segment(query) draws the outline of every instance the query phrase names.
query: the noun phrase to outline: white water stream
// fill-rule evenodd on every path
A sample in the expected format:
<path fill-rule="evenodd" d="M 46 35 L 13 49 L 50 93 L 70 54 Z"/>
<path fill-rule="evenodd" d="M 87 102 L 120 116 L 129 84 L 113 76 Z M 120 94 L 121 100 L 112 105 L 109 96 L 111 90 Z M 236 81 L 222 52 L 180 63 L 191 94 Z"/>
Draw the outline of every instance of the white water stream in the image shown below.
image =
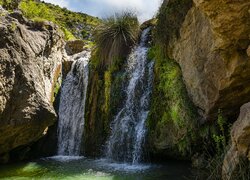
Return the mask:
<path fill-rule="evenodd" d="M 148 115 L 149 109 L 150 95 L 152 90 L 153 70 L 153 62 L 149 62 L 147 58 L 148 48 L 146 44 L 150 28 L 144 30 L 142 34 L 140 43 L 132 52 L 129 56 L 127 66 L 128 66 L 126 72 L 129 78 L 129 82 L 126 88 L 126 100 L 123 106 L 119 112 L 115 117 L 111 125 L 111 135 L 107 141 L 106 152 L 106 158 L 116 161 L 125 162 L 129 162 L 133 164 L 136 164 L 142 161 L 143 155 L 143 149 L 145 141 L 146 130 L 145 123 Z"/>
<path fill-rule="evenodd" d="M 58 155 L 75 156 L 80 156 L 80 151 L 81 143 L 84 127 L 84 118 L 86 95 L 87 91 L 89 70 L 88 65 L 90 54 L 88 51 L 87 53 L 73 63 L 71 70 L 66 77 L 63 83 L 60 99 L 59 111 L 58 134 Z"/>

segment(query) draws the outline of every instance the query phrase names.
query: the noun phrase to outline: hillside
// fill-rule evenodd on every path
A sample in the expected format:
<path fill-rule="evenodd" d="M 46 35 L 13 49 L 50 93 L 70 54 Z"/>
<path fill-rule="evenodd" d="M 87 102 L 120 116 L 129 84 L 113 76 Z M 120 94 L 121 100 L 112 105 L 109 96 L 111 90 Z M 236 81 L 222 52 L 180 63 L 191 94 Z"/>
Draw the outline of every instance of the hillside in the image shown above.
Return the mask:
<path fill-rule="evenodd" d="M 43 2 L 45 1 L 33 0 L 21 0 L 20 5 L 19 3 L 19 8 L 23 13 L 26 18 L 39 22 L 47 21 L 51 21 L 55 23 L 60 26 L 61 30 L 64 32 L 66 41 L 67 40 L 80 39 L 87 40 L 91 40 L 91 33 L 93 29 L 97 26 L 100 21 L 98 18 L 90 16 L 86 14 L 78 12 L 73 12 L 65 8 L 62 8 L 57 5 L 55 5 L 48 3 Z M 3 0 L 0 0 L 0 4 L 3 4 Z"/>

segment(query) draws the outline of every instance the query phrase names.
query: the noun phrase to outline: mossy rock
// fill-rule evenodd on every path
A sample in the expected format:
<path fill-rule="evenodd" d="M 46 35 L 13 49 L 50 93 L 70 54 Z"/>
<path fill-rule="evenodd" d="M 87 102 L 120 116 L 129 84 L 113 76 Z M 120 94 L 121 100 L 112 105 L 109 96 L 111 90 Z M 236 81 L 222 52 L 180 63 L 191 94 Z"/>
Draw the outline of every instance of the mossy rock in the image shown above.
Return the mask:
<path fill-rule="evenodd" d="M 149 137 L 149 143 L 151 147 L 152 154 L 157 154 L 162 153 L 168 156 L 176 158 L 176 157 L 180 158 L 181 157 L 185 158 L 190 156 L 192 152 L 192 144 L 196 139 L 193 133 L 197 126 L 197 122 L 198 116 L 196 109 L 190 100 L 186 90 L 186 88 L 182 79 L 182 73 L 180 68 L 177 63 L 173 60 L 168 58 L 164 53 L 161 47 L 155 45 L 149 52 L 149 58 L 155 59 L 155 73 L 153 94 L 152 99 L 151 106 L 148 119 Z"/>

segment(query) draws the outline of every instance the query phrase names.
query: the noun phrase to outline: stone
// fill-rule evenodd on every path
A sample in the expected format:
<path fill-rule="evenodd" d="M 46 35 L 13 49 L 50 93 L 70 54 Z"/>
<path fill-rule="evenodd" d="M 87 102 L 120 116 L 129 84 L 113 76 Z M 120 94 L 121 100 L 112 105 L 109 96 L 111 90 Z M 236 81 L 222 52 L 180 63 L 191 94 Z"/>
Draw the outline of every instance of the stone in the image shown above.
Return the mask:
<path fill-rule="evenodd" d="M 230 148 L 228 152 L 226 154 L 224 159 L 222 171 L 223 179 L 228 180 L 232 179 L 232 175 L 237 171 L 237 166 L 239 165 L 241 157 L 242 158 L 248 158 L 250 161 L 249 157 L 250 149 L 250 103 L 246 103 L 248 104 L 245 104 L 241 107 L 240 114 L 236 122 L 233 124 L 231 132 L 231 139 L 232 143 Z"/>
<path fill-rule="evenodd" d="M 199 126 L 211 124 L 216 122 L 218 115 L 218 110 L 221 109 L 223 116 L 227 117 L 230 122 L 235 121 L 242 105 L 250 101 L 250 32 L 250 0 L 194 0 L 190 9 L 187 9 L 188 13 L 183 14 L 187 8 L 182 6 L 179 17 L 175 15 L 179 15 L 174 8 L 179 8 L 183 4 L 179 3 L 188 1 L 168 0 L 164 0 L 161 10 L 164 12 L 159 19 L 161 24 L 160 28 L 168 28 L 172 31 L 159 31 L 164 36 L 170 36 L 163 38 L 160 45 L 165 48 L 170 59 L 174 59 L 181 68 L 182 77 L 184 82 L 189 96 L 199 114 L 194 122 Z M 181 138 L 187 135 L 186 126 L 180 128 L 175 131 L 173 126 L 165 122 L 164 124 L 154 129 L 155 134 L 159 134 L 159 141 L 156 136 L 149 141 L 153 148 L 154 154 L 158 154 L 160 158 L 165 154 L 172 158 L 181 157 L 176 155 L 177 150 L 172 148 Z M 199 128 L 193 129 L 198 135 Z M 183 21 L 179 21 L 181 16 Z M 200 142 L 194 142 L 196 145 Z M 198 161 L 194 164 L 200 164 Z M 159 41 L 160 37 L 156 40 Z"/>
<path fill-rule="evenodd" d="M 76 40 L 72 41 L 69 41 L 67 42 L 65 47 L 66 51 L 69 56 L 82 52 L 84 50 L 84 46 L 87 44 L 83 41 L 81 40 Z"/>
<path fill-rule="evenodd" d="M 247 50 L 247 54 L 250 58 L 250 45 Z"/>
<path fill-rule="evenodd" d="M 31 21 L 28 21 L 16 12 L 12 14 L 7 13 L 0 17 L 0 76 L 0 156 L 3 157 L 15 148 L 26 145 L 36 141 L 42 137 L 45 129 L 54 124 L 57 116 L 53 107 L 51 100 L 54 93 L 54 85 L 61 71 L 61 66 L 64 56 L 64 44 L 63 35 L 58 31 L 58 27 L 52 24 L 47 24 L 45 28 L 41 29 L 36 27 L 36 24 Z"/>
<path fill-rule="evenodd" d="M 172 40 L 171 44 L 168 48 L 169 56 L 177 61 L 182 69 L 183 77 L 187 90 L 193 102 L 199 109 L 204 121 L 209 120 L 216 120 L 218 109 L 222 109 L 224 115 L 233 119 L 237 117 L 241 105 L 250 101 L 250 61 L 248 48 L 250 43 L 249 35 L 250 33 L 250 15 L 248 11 L 250 8 L 250 2 L 241 0 L 237 1 L 221 0 L 194 0 L 194 4 L 187 14 L 180 30 L 180 37 Z"/>

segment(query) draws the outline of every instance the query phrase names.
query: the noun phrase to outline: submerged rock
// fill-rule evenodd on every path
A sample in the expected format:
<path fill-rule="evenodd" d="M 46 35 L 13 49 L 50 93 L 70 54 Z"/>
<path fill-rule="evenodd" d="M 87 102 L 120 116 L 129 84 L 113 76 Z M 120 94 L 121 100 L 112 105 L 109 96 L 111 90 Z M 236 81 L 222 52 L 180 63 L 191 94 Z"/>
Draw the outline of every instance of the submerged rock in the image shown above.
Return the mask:
<path fill-rule="evenodd" d="M 17 13 L 11 15 L 5 12 L 0 18 L 0 77 L 0 154 L 5 154 L 4 157 L 8 157 L 6 153 L 20 146 L 28 144 L 35 141 L 44 136 L 46 128 L 54 123 L 56 119 L 56 114 L 53 107 L 52 102 L 54 94 L 54 86 L 61 72 L 61 63 L 63 59 L 64 49 L 64 42 L 61 35 L 58 30 L 57 26 L 50 23 L 38 24 L 27 20 Z M 1 9 L 0 14 L 3 14 Z M 6 158 L 3 159 L 6 163 Z"/>

